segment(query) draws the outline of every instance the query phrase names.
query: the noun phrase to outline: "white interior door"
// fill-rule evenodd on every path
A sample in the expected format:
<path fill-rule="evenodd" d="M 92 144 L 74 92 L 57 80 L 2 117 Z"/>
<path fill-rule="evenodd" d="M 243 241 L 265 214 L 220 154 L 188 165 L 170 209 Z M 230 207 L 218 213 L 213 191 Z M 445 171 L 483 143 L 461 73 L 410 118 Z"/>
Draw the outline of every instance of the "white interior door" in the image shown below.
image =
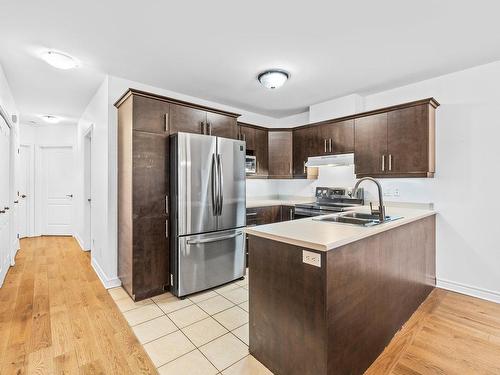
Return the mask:
<path fill-rule="evenodd" d="M 19 196 L 17 198 L 18 202 L 19 228 L 19 234 L 21 238 L 28 237 L 30 236 L 30 222 L 31 214 L 30 216 L 31 192 L 31 147 L 25 145 L 21 145 L 20 148 L 18 175 L 18 192 Z"/>
<path fill-rule="evenodd" d="M 10 206 L 9 202 L 10 184 L 10 129 L 7 125 L 2 117 L 0 115 L 0 287 L 3 282 L 4 277 L 7 270 L 10 265 Z"/>
<path fill-rule="evenodd" d="M 74 180 L 75 176 L 74 169 L 73 150 L 71 146 L 63 146 L 59 147 L 40 147 L 40 176 L 41 200 L 40 211 L 42 235 L 72 235 L 74 231 L 73 228 L 73 198 Z"/>

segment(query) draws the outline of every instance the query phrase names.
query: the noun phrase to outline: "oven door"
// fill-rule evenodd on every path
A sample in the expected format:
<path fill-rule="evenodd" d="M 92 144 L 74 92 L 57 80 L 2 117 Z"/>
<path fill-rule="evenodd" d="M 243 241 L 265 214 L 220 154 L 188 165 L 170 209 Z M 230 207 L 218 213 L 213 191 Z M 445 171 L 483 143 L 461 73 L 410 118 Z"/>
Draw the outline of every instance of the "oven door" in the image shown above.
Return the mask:
<path fill-rule="evenodd" d="M 328 212 L 312 209 L 295 207 L 294 214 L 294 219 L 300 219 L 304 218 L 317 216 L 327 214 Z"/>

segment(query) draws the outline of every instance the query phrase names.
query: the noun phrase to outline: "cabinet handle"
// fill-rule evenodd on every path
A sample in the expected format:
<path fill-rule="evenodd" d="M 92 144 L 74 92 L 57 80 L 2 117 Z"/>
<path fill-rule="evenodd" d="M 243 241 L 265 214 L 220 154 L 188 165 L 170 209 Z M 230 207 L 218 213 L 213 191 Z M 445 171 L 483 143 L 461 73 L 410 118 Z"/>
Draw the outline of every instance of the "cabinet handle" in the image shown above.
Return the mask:
<path fill-rule="evenodd" d="M 385 155 L 386 154 L 382 155 L 382 161 L 381 170 L 384 171 L 385 171 Z"/>
<path fill-rule="evenodd" d="M 292 166 L 290 162 L 288 164 L 289 170 L 289 174 L 292 175 Z"/>
<path fill-rule="evenodd" d="M 307 161 L 303 161 L 303 173 L 306 174 L 307 173 L 306 168 L 306 164 L 305 166 L 306 162 Z"/>
<path fill-rule="evenodd" d="M 246 141 L 246 135 L 244 132 L 243 137 L 243 141 Z"/>
<path fill-rule="evenodd" d="M 0 210 L 0 214 L 4 214 L 5 212 L 5 210 Z"/>
<path fill-rule="evenodd" d="M 169 118 L 168 113 L 165 113 L 164 118 L 164 122 L 165 132 L 168 133 L 169 131 Z"/>
<path fill-rule="evenodd" d="M 10 209 L 9 207 L 4 207 L 4 211 L 5 209 L 6 211 Z"/>
<path fill-rule="evenodd" d="M 15 200 L 14 203 L 17 204 L 20 202 L 17 200 Z"/>
<path fill-rule="evenodd" d="M 329 152 L 332 153 L 332 140 L 330 137 L 329 142 Z"/>
<path fill-rule="evenodd" d="M 212 135 L 212 127 L 211 123 L 207 122 L 208 135 Z"/>
<path fill-rule="evenodd" d="M 289 210 L 289 214 L 290 220 L 293 220 L 294 213 L 293 212 L 293 208 L 290 208 Z"/>
<path fill-rule="evenodd" d="M 388 166 L 389 171 L 392 171 L 392 154 L 389 154 L 389 168 Z"/>
<path fill-rule="evenodd" d="M 327 153 L 327 139 L 324 139 L 324 153 Z"/>

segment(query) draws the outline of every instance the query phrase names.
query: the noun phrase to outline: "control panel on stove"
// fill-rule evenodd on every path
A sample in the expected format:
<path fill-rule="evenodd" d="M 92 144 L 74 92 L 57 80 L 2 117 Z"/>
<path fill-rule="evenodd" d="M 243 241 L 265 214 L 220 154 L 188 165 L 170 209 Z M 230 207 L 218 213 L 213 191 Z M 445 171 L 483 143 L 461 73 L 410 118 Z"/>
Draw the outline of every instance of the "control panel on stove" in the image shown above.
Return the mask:
<path fill-rule="evenodd" d="M 338 188 L 320 187 L 316 187 L 315 197 L 318 199 L 324 199 L 345 198 L 352 198 L 352 188 Z M 362 199 L 363 197 L 363 188 L 359 188 L 355 198 Z"/>

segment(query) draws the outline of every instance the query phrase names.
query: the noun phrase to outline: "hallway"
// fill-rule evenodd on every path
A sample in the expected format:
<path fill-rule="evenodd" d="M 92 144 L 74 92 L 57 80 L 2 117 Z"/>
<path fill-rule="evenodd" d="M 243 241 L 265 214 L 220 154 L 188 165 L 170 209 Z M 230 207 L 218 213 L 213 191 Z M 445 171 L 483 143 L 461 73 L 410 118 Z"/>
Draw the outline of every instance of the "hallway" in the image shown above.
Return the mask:
<path fill-rule="evenodd" d="M 129 328 L 127 323 L 91 267 L 89 253 L 82 252 L 73 237 L 36 237 L 21 240 L 21 249 L 16 258 L 16 266 L 10 269 L 4 284 L 0 291 L 0 371 L 1 375 L 30 373 L 48 374 L 156 374 L 156 369 Z"/>

